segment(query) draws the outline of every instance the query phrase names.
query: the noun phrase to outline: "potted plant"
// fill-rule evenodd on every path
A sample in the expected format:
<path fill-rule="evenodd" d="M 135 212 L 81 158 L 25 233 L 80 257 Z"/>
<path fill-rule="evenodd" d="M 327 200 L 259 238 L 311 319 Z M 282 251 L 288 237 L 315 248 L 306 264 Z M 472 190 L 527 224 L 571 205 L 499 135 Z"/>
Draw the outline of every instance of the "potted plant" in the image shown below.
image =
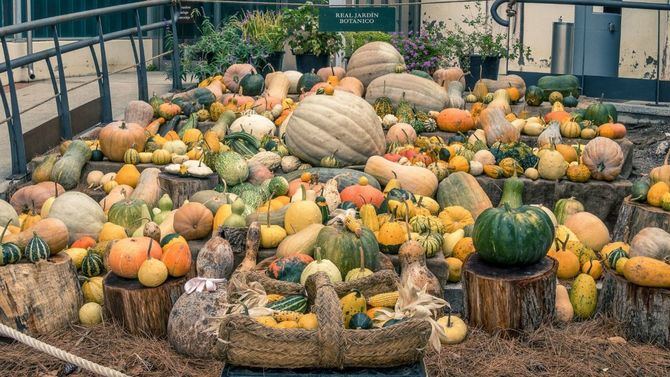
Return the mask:
<path fill-rule="evenodd" d="M 472 5 L 468 4 L 464 5 L 465 11 L 472 9 L 475 17 L 464 14 L 461 23 L 456 23 L 454 28 L 450 33 L 446 33 L 442 43 L 445 54 L 457 62 L 466 74 L 466 85 L 473 88 L 476 82 L 481 78 L 497 79 L 501 59 L 514 59 L 523 54 L 530 60 L 531 49 L 527 48 L 522 51 L 521 45 L 516 41 L 508 46 L 506 34 L 496 32 L 491 18 L 487 16 L 486 11 L 482 6 L 481 2 L 477 1 Z"/>
<path fill-rule="evenodd" d="M 406 33 L 393 33 L 391 39 L 391 43 L 402 55 L 408 71 L 422 71 L 431 75 L 438 68 L 438 64 L 441 58 L 441 54 L 438 48 L 438 40 L 433 38 L 433 35 L 428 32 L 425 28 L 426 24 L 424 21 L 424 27 L 421 31 L 417 32 L 410 31 Z"/>
<path fill-rule="evenodd" d="M 248 43 L 258 46 L 269 52 L 267 58 L 257 62 L 257 67 L 261 70 L 270 65 L 275 70 L 282 70 L 284 51 L 284 44 L 287 34 L 283 22 L 283 14 L 269 11 L 248 11 L 244 13 L 243 17 L 234 21 L 235 26 L 241 30 L 243 40 Z"/>
<path fill-rule="evenodd" d="M 339 33 L 325 32 L 320 32 L 319 27 L 318 10 L 312 2 L 307 2 L 299 7 L 285 10 L 283 14 L 283 21 L 288 33 L 290 37 L 289 44 L 296 58 L 296 64 L 299 71 L 304 72 L 308 72 L 329 65 L 329 56 L 339 51 L 342 47 L 342 38 Z"/>

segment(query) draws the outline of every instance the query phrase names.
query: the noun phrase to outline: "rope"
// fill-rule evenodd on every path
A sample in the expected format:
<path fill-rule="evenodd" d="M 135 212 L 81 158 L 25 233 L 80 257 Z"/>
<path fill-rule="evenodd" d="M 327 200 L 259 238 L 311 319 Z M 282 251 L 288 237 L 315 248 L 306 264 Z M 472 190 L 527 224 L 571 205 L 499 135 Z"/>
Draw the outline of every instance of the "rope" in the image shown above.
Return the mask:
<path fill-rule="evenodd" d="M 129 377 L 128 375 L 98 364 L 92 362 L 40 341 L 24 334 L 1 323 L 0 324 L 0 335 L 9 337 L 49 355 L 65 361 L 102 376 L 109 377 Z"/>

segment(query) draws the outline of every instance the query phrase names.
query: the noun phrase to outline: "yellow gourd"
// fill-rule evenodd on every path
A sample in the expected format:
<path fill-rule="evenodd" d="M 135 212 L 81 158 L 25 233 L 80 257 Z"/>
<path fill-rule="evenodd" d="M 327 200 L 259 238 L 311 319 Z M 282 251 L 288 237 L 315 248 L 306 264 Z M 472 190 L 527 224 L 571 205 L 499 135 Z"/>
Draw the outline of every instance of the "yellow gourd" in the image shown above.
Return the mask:
<path fill-rule="evenodd" d="M 380 226 L 375 207 L 371 204 L 364 204 L 359 210 L 359 214 L 363 225 L 365 226 L 374 232 L 379 230 Z"/>
<path fill-rule="evenodd" d="M 546 254 L 550 257 L 554 259 L 558 262 L 557 277 L 560 279 L 570 279 L 575 277 L 580 271 L 580 266 L 579 259 L 576 254 L 566 249 L 567 239 L 563 241 L 556 239 L 555 242 L 560 244 L 553 250 L 551 250 Z"/>
<path fill-rule="evenodd" d="M 298 323 L 299 327 L 305 329 L 309 330 L 313 330 L 317 329 L 318 325 L 318 322 L 316 314 L 312 313 L 302 315 L 298 321 Z"/>
<path fill-rule="evenodd" d="M 277 327 L 277 323 L 275 319 L 271 316 L 258 316 L 260 317 L 255 317 L 254 319 L 261 324 L 268 327 Z"/>
<path fill-rule="evenodd" d="M 454 316 L 449 313 L 449 314 L 438 319 L 437 322 L 442 327 L 444 331 L 444 335 L 440 335 L 440 340 L 442 344 L 457 344 L 462 342 L 465 338 L 467 334 L 467 326 L 461 318 Z"/>
<path fill-rule="evenodd" d="M 597 280 L 602 276 L 603 268 L 601 262 L 597 260 L 590 260 L 592 261 L 588 261 L 582 265 L 581 271 L 584 273 L 588 274 L 594 278 L 596 280 Z"/>
<path fill-rule="evenodd" d="M 260 230 L 260 240 L 262 248 L 267 249 L 275 248 L 286 238 L 287 234 L 284 228 L 278 225 L 272 225 L 270 222 L 270 215 L 271 211 L 266 211 L 267 215 L 266 224 L 261 225 Z"/>
<path fill-rule="evenodd" d="M 660 207 L 663 195 L 670 192 L 670 187 L 667 183 L 663 182 L 657 182 L 651 186 L 647 194 L 647 200 L 648 204 L 656 207 Z"/>
<path fill-rule="evenodd" d="M 473 239 L 470 237 L 464 237 L 457 242 L 454 246 L 452 256 L 464 262 L 468 256 L 476 251 L 473 243 Z"/>
<path fill-rule="evenodd" d="M 661 288 L 670 288 L 670 264 L 653 258 L 641 256 L 637 256 L 629 259 L 625 264 L 623 268 L 623 274 L 627 280 L 641 286 Z"/>
<path fill-rule="evenodd" d="M 81 288 L 83 296 L 85 302 L 94 302 L 98 304 L 102 305 L 104 301 L 103 282 L 103 278 L 99 276 L 96 277 L 86 278 L 86 281 L 82 284 Z"/>
<path fill-rule="evenodd" d="M 117 225 L 110 222 L 105 222 L 99 234 L 98 238 L 100 242 L 123 239 L 127 237 L 124 226 Z"/>
<path fill-rule="evenodd" d="M 459 282 L 461 279 L 461 274 L 463 263 L 460 259 L 453 257 L 449 257 L 444 260 L 449 270 L 448 281 L 451 282 Z"/>
<path fill-rule="evenodd" d="M 217 232 L 223 225 L 225 221 L 232 213 L 232 208 L 231 204 L 222 204 L 217 210 L 215 215 L 213 219 L 213 232 Z"/>
<path fill-rule="evenodd" d="M 135 188 L 139 182 L 140 174 L 138 170 L 135 165 L 129 164 L 125 164 L 117 173 L 115 177 L 115 181 L 120 185 L 124 184 Z"/>
<path fill-rule="evenodd" d="M 453 250 L 455 246 L 461 239 L 465 237 L 465 233 L 463 229 L 459 229 L 454 232 L 449 233 L 445 233 L 443 237 L 443 243 L 442 247 L 443 253 L 445 257 L 449 257 L 453 254 Z"/>
<path fill-rule="evenodd" d="M 388 221 L 381 225 L 379 231 L 376 233 L 378 242 L 380 246 L 380 251 L 385 252 L 383 253 L 397 254 L 400 247 L 408 238 L 407 228 L 403 226 L 397 221 Z"/>
<path fill-rule="evenodd" d="M 300 328 L 298 322 L 294 321 L 285 321 L 278 323 L 276 326 L 276 328 L 283 329 L 295 329 Z"/>
<path fill-rule="evenodd" d="M 367 307 L 367 303 L 365 298 L 362 293 L 357 290 L 354 290 L 349 293 L 340 299 L 340 305 L 342 312 L 344 324 L 345 328 L 349 328 L 349 323 L 351 319 L 355 314 L 360 313 L 364 313 Z"/>
<path fill-rule="evenodd" d="M 459 206 L 450 206 L 445 208 L 439 213 L 438 217 L 441 221 L 444 226 L 445 232 L 452 233 L 458 230 L 474 224 L 474 220 L 472 215 L 466 208 Z"/>
<path fill-rule="evenodd" d="M 312 224 L 317 224 L 322 222 L 322 215 L 318 205 L 314 202 L 306 199 L 306 193 L 304 185 L 301 185 L 302 196 L 302 200 L 290 204 L 285 214 L 284 222 L 286 231 L 288 235 L 294 234 Z"/>
<path fill-rule="evenodd" d="M 613 242 L 608 244 L 604 246 L 603 247 L 600 252 L 600 256 L 602 260 L 607 261 L 611 252 L 619 248 L 623 249 L 626 253 L 629 253 L 630 249 L 630 245 L 624 242 L 618 241 L 617 242 Z"/>
<path fill-rule="evenodd" d="M 102 308 L 100 304 L 94 302 L 90 302 L 85 304 L 80 308 L 78 313 L 81 324 L 88 326 L 96 325 L 102 323 Z"/>
<path fill-rule="evenodd" d="M 147 258 L 141 265 L 137 274 L 139 282 L 146 287 L 155 287 L 159 286 L 167 280 L 168 274 L 168 270 L 165 264 L 160 260 L 151 257 L 150 251 L 154 242 L 149 242 L 149 245 L 147 253 Z"/>
<path fill-rule="evenodd" d="M 569 295 L 570 300 L 576 316 L 581 319 L 585 319 L 590 317 L 595 313 L 597 302 L 597 290 L 596 283 L 592 276 L 583 273 L 578 275 L 573 282 Z"/>
<path fill-rule="evenodd" d="M 187 144 L 192 143 L 194 143 L 200 140 L 203 136 L 202 132 L 198 129 L 196 128 L 192 128 L 185 131 L 184 134 L 183 138 L 183 142 Z"/>
<path fill-rule="evenodd" d="M 81 268 L 81 266 L 83 259 L 87 254 L 87 250 L 83 248 L 70 248 L 65 250 L 64 249 L 64 253 L 68 255 L 77 269 Z"/>

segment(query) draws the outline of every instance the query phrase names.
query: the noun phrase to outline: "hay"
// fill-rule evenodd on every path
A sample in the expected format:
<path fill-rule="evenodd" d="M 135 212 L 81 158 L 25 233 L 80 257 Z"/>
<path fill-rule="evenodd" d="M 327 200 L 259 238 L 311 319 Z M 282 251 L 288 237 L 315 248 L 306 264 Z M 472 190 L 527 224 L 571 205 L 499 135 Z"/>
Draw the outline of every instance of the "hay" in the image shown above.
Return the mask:
<path fill-rule="evenodd" d="M 444 346 L 440 354 L 430 353 L 425 360 L 429 376 L 554 376 L 558 375 L 587 377 L 608 375 L 619 376 L 670 376 L 670 350 L 637 343 L 620 344 L 607 338 L 623 335 L 620 326 L 610 320 L 598 319 L 590 321 L 570 324 L 562 328 L 545 326 L 523 338 L 509 340 L 491 336 L 473 329 L 464 343 L 451 346 Z M 38 338 L 67 350 L 77 355 L 135 376 L 219 376 L 223 366 L 220 361 L 191 359 L 176 354 L 165 340 L 147 339 L 129 335 L 116 325 L 107 324 L 96 327 L 88 328 L 75 325 L 60 332 Z M 4 344 L 0 342 L 0 376 L 20 376 L 56 375 L 63 365 L 61 361 L 47 356 L 18 343 Z M 71 376 L 92 376 L 86 373 L 78 373 Z"/>

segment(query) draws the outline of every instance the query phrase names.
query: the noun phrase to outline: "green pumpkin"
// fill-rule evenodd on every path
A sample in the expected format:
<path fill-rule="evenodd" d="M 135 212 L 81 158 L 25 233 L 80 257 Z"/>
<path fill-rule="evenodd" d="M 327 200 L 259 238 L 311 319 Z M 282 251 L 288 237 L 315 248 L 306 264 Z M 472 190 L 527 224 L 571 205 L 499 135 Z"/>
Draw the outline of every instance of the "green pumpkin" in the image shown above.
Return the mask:
<path fill-rule="evenodd" d="M 451 151 L 450 153 L 449 149 L 442 147 L 439 151 L 438 156 L 440 160 L 447 162 L 449 161 L 451 156 Z"/>
<path fill-rule="evenodd" d="M 264 77 L 260 74 L 246 74 L 240 82 L 241 91 L 243 95 L 248 96 L 257 96 L 261 94 L 265 88 L 265 81 Z"/>
<path fill-rule="evenodd" d="M 83 275 L 87 277 L 92 277 L 99 276 L 103 273 L 104 265 L 102 257 L 98 254 L 89 249 L 86 256 L 82 259 L 81 270 Z"/>
<path fill-rule="evenodd" d="M 346 229 L 343 225 L 336 224 L 331 226 L 326 226 L 319 231 L 315 245 L 321 248 L 321 257 L 330 261 L 338 268 L 342 276 L 346 276 L 348 272 L 361 266 L 360 253 L 360 247 L 363 247 L 365 264 L 370 270 L 375 271 L 379 269 L 379 246 L 376 238 L 373 232 L 366 228 L 361 228 L 360 237 Z"/>
<path fill-rule="evenodd" d="M 650 188 L 650 184 L 648 178 L 643 178 L 636 180 L 633 184 L 631 188 L 631 200 L 642 203 L 646 202 L 648 192 Z"/>
<path fill-rule="evenodd" d="M 578 100 L 579 99 L 575 98 L 572 94 L 568 96 L 563 98 L 563 105 L 566 107 L 571 107 L 569 108 L 577 107 L 578 105 Z"/>
<path fill-rule="evenodd" d="M 539 79 L 537 83 L 538 87 L 543 90 L 543 99 L 548 101 L 548 98 L 551 93 L 556 91 L 561 93 L 564 98 L 570 95 L 576 98 L 578 98 L 580 94 L 580 81 L 575 75 L 559 75 L 557 76 L 544 76 Z"/>
<path fill-rule="evenodd" d="M 307 310 L 307 300 L 304 296 L 300 295 L 290 295 L 278 300 L 267 304 L 266 307 L 272 309 L 276 311 L 293 311 L 301 313 L 305 313 Z"/>
<path fill-rule="evenodd" d="M 323 79 L 318 75 L 313 72 L 305 73 L 300 77 L 298 83 L 298 89 L 299 93 L 302 93 L 310 91 L 314 85 L 318 83 L 323 82 Z"/>
<path fill-rule="evenodd" d="M 553 211 L 556 217 L 557 223 L 560 225 L 564 224 L 565 220 L 571 215 L 575 213 L 585 211 L 583 204 L 577 200 L 573 197 L 568 198 L 564 198 L 560 199 L 555 203 Z"/>
<path fill-rule="evenodd" d="M 101 150 L 97 149 L 91 151 L 91 161 L 103 161 L 104 157 L 104 155 Z"/>
<path fill-rule="evenodd" d="M 63 156 L 55 163 L 51 173 L 51 180 L 60 184 L 67 190 L 73 189 L 79 184 L 82 170 L 87 161 L 91 159 L 92 155 L 92 152 L 89 146 L 82 140 L 76 140 L 71 142 Z"/>
<path fill-rule="evenodd" d="M 420 233 L 437 233 L 439 234 L 444 233 L 444 228 L 443 224 L 439 218 L 435 216 L 418 215 L 411 218 L 409 222 L 413 232 Z"/>
<path fill-rule="evenodd" d="M 427 258 L 434 257 L 437 253 L 442 251 L 443 236 L 438 233 L 432 233 L 434 234 L 421 235 L 416 238 L 416 241 L 420 243 L 424 249 Z"/>
<path fill-rule="evenodd" d="M 157 96 L 155 92 L 154 92 L 152 96 L 149 100 L 149 103 L 152 107 L 154 111 L 154 117 L 159 117 L 159 106 L 165 102 L 161 97 Z"/>
<path fill-rule="evenodd" d="M 623 257 L 628 257 L 627 253 L 621 248 L 617 248 L 609 253 L 607 257 L 607 263 L 612 269 L 616 270 L 616 265 L 619 259 Z"/>
<path fill-rule="evenodd" d="M 540 207 L 524 206 L 514 209 L 505 203 L 501 208 L 488 208 L 478 216 L 474 226 L 472 237 L 475 248 L 482 259 L 492 264 L 504 266 L 521 266 L 533 264 L 544 258 L 554 239 L 555 228 L 548 215 Z"/>
<path fill-rule="evenodd" d="M 523 195 L 524 185 L 523 181 L 516 176 L 516 169 L 515 171 L 515 175 L 505 180 L 503 187 L 502 196 L 500 201 L 499 206 L 500 207 L 506 204 L 511 208 L 520 208 L 523 204 Z"/>
<path fill-rule="evenodd" d="M 600 102 L 594 103 L 587 107 L 584 115 L 584 119 L 591 121 L 594 125 L 599 126 L 605 123 L 611 122 L 616 122 L 618 115 L 616 110 L 613 105 L 603 103 L 601 98 Z"/>
<path fill-rule="evenodd" d="M 529 86 L 526 91 L 525 95 L 526 103 L 531 106 L 538 106 L 542 105 L 544 92 L 540 87 L 536 86 Z"/>
<path fill-rule="evenodd" d="M 34 263 L 40 260 L 45 260 L 49 257 L 50 253 L 50 249 L 48 244 L 40 237 L 33 231 L 33 237 L 29 241 L 27 245 L 25 250 L 25 254 L 28 259 L 29 260 Z"/>
<path fill-rule="evenodd" d="M 216 97 L 209 89 L 203 88 L 196 88 L 193 93 L 192 97 L 197 103 L 205 108 L 209 108 L 212 103 L 216 101 Z"/>
<path fill-rule="evenodd" d="M 369 316 L 365 313 L 356 313 L 350 319 L 348 328 L 356 330 L 357 329 L 372 329 L 373 323 Z"/>
<path fill-rule="evenodd" d="M 147 205 L 143 200 L 135 199 L 126 199 L 113 204 L 108 211 L 108 221 L 114 224 L 119 225 L 124 227 L 128 235 L 132 235 L 136 229 L 143 225 L 146 222 L 151 221 L 151 219 Z"/>
<path fill-rule="evenodd" d="M 276 259 L 267 267 L 267 274 L 271 277 L 275 279 L 288 282 L 299 283 L 302 272 L 307 265 L 313 261 L 312 257 L 306 254 L 296 254 L 289 256 Z"/>

